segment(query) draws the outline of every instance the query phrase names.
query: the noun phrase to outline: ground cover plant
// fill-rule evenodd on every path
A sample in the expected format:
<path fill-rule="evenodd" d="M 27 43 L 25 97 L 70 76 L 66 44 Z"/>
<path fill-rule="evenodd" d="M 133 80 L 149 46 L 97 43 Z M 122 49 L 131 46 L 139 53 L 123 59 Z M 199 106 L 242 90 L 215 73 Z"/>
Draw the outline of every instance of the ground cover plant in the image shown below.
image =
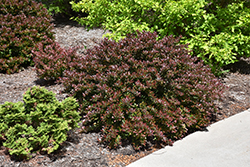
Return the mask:
<path fill-rule="evenodd" d="M 46 152 L 49 154 L 53 152 L 58 149 L 60 145 L 67 139 L 67 132 L 72 129 L 78 127 L 78 123 L 80 119 L 79 113 L 77 111 L 79 106 L 77 102 L 74 98 L 70 97 L 60 102 L 55 98 L 55 94 L 42 87 L 38 87 L 34 86 L 26 91 L 23 97 L 24 104 L 23 102 L 12 103 L 14 102 L 6 102 L 2 105 L 0 105 L 0 140 L 3 145 L 8 148 L 10 155 L 14 155 L 20 159 L 29 159 L 32 153 L 39 152 Z"/>
<path fill-rule="evenodd" d="M 23 67 L 29 66 L 33 64 L 31 52 L 36 43 L 42 41 L 46 40 L 47 38 L 54 39 L 52 31 L 53 25 L 49 22 L 51 21 L 51 17 L 46 9 L 42 4 L 31 0 L 0 0 L 0 56 L 0 72 L 12 73 L 17 72 Z"/>
<path fill-rule="evenodd" d="M 100 26 L 111 31 L 113 33 L 107 35 L 107 37 L 118 40 L 125 37 L 127 33 L 135 32 L 137 30 L 142 31 L 142 30 L 154 32 L 154 31 L 158 32 L 160 38 L 170 35 L 174 35 L 174 37 L 183 36 L 180 42 L 184 44 L 190 43 L 189 48 L 192 52 L 192 55 L 201 57 L 206 64 L 210 65 L 214 74 L 219 75 L 222 73 L 221 68 L 229 64 L 236 62 L 242 57 L 248 57 L 250 53 L 250 25 L 249 19 L 250 15 L 250 2 L 243 0 L 217 1 L 219 0 L 170 0 L 164 1 L 160 0 L 115 0 L 111 1 L 107 0 L 98 0 L 94 1 L 82 0 L 78 2 L 71 2 L 73 11 L 82 11 L 88 13 L 88 17 L 75 17 L 74 19 L 80 23 L 91 27 Z"/>
<path fill-rule="evenodd" d="M 137 32 L 137 35 L 133 34 L 129 34 L 126 38 L 116 42 L 107 38 L 92 50 L 88 50 L 86 56 L 80 57 L 75 61 L 70 63 L 71 70 L 65 70 L 64 75 L 59 81 L 65 86 L 67 91 L 74 97 L 78 99 L 83 117 L 82 132 L 101 131 L 103 135 L 99 141 L 106 144 L 111 148 L 117 147 L 125 141 L 130 141 L 136 149 L 146 146 L 148 141 L 171 144 L 173 140 L 180 139 L 190 130 L 207 126 L 212 116 L 216 111 L 216 107 L 213 102 L 221 98 L 224 86 L 220 82 L 212 73 L 210 68 L 202 63 L 203 61 L 189 55 L 186 45 L 178 45 L 179 38 L 176 39 L 172 36 L 165 37 L 161 40 L 157 40 L 157 34 L 149 32 Z"/>

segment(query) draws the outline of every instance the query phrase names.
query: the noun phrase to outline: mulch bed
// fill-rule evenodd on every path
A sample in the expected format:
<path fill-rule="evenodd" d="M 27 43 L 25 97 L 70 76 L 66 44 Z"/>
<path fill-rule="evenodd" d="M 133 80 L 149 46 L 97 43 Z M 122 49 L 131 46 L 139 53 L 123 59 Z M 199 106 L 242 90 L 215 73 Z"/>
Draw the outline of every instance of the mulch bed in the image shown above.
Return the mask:
<path fill-rule="evenodd" d="M 153 146 L 147 149 L 136 152 L 131 145 L 123 146 L 115 150 L 110 150 L 97 142 L 97 138 L 101 138 L 99 133 L 79 133 L 79 129 L 74 132 L 70 131 L 68 134 L 68 139 L 61 147 L 58 151 L 50 155 L 37 153 L 28 161 L 17 161 L 15 157 L 8 155 L 6 148 L 0 146 L 0 166 L 7 167 L 12 167 L 16 166 L 23 167 L 33 167 L 48 166 L 52 167 L 65 166 L 71 167 L 76 166 L 92 167 L 107 166 L 125 166 L 155 151 L 159 150 L 159 148 Z M 222 81 L 228 88 L 224 93 L 224 97 L 222 101 L 217 103 L 219 110 L 216 114 L 212 122 L 216 122 L 243 111 L 250 108 L 250 59 L 243 59 L 238 62 L 225 68 L 231 69 L 231 72 L 222 77 Z M 0 104 L 2 104 L 6 101 L 11 101 L 13 102 L 22 101 L 22 94 L 29 88 L 35 85 L 43 86 L 50 91 L 56 92 L 56 97 L 61 101 L 69 95 L 59 93 L 64 89 L 62 85 L 57 84 L 40 79 L 37 77 L 33 67 L 30 67 L 18 73 L 9 75 L 5 74 L 0 74 Z M 100 29 L 95 29 L 91 31 L 87 31 L 86 28 L 64 18 L 59 18 L 58 20 L 54 20 L 55 25 L 56 39 L 62 47 L 75 46 L 87 46 L 87 48 L 91 48 L 100 42 L 102 36 L 105 32 Z"/>

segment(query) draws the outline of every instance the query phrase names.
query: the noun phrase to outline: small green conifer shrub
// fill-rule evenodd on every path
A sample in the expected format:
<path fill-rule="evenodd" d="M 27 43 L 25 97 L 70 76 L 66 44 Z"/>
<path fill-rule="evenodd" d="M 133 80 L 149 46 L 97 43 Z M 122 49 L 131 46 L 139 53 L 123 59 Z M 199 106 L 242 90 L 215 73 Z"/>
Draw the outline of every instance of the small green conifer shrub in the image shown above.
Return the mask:
<path fill-rule="evenodd" d="M 21 67 L 25 67 L 33 64 L 32 58 L 31 51 L 37 42 L 43 41 L 47 39 L 47 38 L 54 39 L 52 31 L 53 26 L 50 22 L 51 18 L 46 8 L 44 8 L 42 4 L 31 0 L 0 0 L 0 63 L 0 72 L 9 73 L 7 74 L 13 73 L 19 71 Z"/>
<path fill-rule="evenodd" d="M 224 86 L 214 75 L 209 67 L 203 64 L 203 61 L 189 55 L 186 45 L 178 45 L 179 39 L 172 36 L 165 37 L 161 40 L 157 40 L 157 34 L 149 32 L 136 32 L 139 34 L 128 34 L 126 38 L 116 42 L 112 40 L 104 39 L 100 45 L 91 50 L 88 50 L 85 57 L 79 57 L 77 61 L 70 62 L 72 69 L 64 71 L 64 77 L 60 78 L 66 89 L 73 96 L 78 99 L 84 119 L 82 128 L 84 132 L 93 131 L 101 131 L 103 135 L 100 141 L 107 144 L 111 148 L 117 147 L 124 141 L 130 141 L 136 149 L 146 145 L 147 141 L 159 142 L 167 144 L 171 144 L 173 140 L 179 139 L 185 136 L 188 131 L 208 125 L 211 118 L 217 109 L 213 101 L 221 99 Z"/>
<path fill-rule="evenodd" d="M 0 105 L 0 139 L 3 144 L 9 151 L 10 155 L 16 155 L 20 159 L 28 159 L 31 157 L 31 153 L 39 151 L 44 151 L 49 154 L 58 149 L 61 144 L 67 139 L 67 132 L 72 129 L 79 127 L 78 124 L 80 120 L 79 112 L 77 111 L 79 106 L 75 98 L 70 97 L 60 102 L 55 98 L 55 94 L 42 87 L 37 87 L 35 86 L 27 90 L 23 96 L 23 102 L 12 103 L 14 102 L 5 102 L 5 104 Z"/>
<path fill-rule="evenodd" d="M 56 42 L 50 39 L 47 40 L 49 41 L 45 41 L 46 45 L 42 44 L 45 42 L 41 42 L 37 44 L 32 52 L 34 58 L 33 60 L 35 64 L 35 69 L 38 77 L 41 78 L 48 80 L 53 80 L 55 81 L 59 79 L 59 77 L 63 77 L 63 73 L 65 69 L 70 69 L 69 63 L 73 61 L 78 56 L 77 51 L 78 47 L 71 48 L 67 49 L 61 48 L 59 44 Z"/>

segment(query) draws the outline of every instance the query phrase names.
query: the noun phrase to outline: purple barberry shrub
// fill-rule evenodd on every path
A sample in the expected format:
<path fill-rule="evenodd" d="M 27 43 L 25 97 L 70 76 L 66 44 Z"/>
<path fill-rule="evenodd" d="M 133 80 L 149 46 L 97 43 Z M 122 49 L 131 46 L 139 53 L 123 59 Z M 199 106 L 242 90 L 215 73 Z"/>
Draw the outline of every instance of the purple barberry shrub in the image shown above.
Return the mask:
<path fill-rule="evenodd" d="M 216 111 L 215 101 L 221 98 L 224 87 L 220 80 L 213 75 L 210 68 L 197 58 L 190 56 L 187 50 L 187 45 L 179 45 L 179 39 L 172 36 L 165 37 L 161 40 L 157 40 L 157 34 L 149 32 L 137 32 L 137 34 L 130 34 L 124 39 L 117 42 L 106 39 L 98 46 L 91 50 L 88 49 L 86 57 L 79 57 L 78 60 L 70 63 L 71 70 L 66 70 L 63 77 L 60 80 L 71 95 L 77 98 L 80 103 L 82 114 L 84 115 L 83 126 L 83 131 L 101 131 L 102 135 L 100 142 L 106 143 L 111 148 L 117 147 L 125 141 L 130 141 L 136 150 L 146 145 L 149 140 L 159 143 L 166 144 L 171 144 L 175 140 L 184 137 L 190 129 L 198 128 L 209 125 L 211 117 Z"/>
<path fill-rule="evenodd" d="M 18 72 L 22 67 L 26 67 L 33 64 L 31 52 L 36 43 L 48 39 L 46 38 L 54 39 L 52 30 L 53 26 L 50 22 L 51 18 L 46 8 L 40 3 L 30 0 L 0 0 L 0 72 L 11 74 L 10 73 Z"/>

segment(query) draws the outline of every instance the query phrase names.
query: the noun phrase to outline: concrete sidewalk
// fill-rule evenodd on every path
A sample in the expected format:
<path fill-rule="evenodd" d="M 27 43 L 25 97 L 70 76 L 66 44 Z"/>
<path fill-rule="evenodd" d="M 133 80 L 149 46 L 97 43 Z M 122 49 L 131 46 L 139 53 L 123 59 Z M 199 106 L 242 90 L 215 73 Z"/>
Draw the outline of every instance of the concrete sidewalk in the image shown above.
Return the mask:
<path fill-rule="evenodd" d="M 208 127 L 208 131 L 198 132 L 189 135 L 181 140 L 175 142 L 173 146 L 168 146 L 153 153 L 127 166 L 128 167 L 250 167 L 250 109 L 223 120 L 215 123 Z"/>

